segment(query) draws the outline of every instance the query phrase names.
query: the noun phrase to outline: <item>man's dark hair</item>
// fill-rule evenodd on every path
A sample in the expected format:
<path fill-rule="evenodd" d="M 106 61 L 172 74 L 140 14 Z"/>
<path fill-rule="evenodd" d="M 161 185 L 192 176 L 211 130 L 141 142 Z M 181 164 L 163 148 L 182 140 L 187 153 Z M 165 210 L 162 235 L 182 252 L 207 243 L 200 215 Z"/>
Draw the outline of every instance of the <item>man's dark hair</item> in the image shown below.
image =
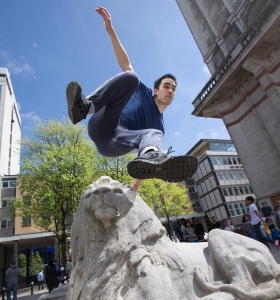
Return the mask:
<path fill-rule="evenodd" d="M 177 85 L 177 81 L 176 77 L 172 74 L 168 73 L 169 74 L 166 74 L 155 80 L 154 84 L 154 88 L 157 89 L 158 89 L 160 85 L 162 80 L 166 78 L 170 78 L 175 81 L 176 87 Z"/>
<path fill-rule="evenodd" d="M 253 204 L 255 200 L 252 196 L 248 196 L 247 198 L 246 196 L 246 200 L 248 200 L 252 202 Z"/>

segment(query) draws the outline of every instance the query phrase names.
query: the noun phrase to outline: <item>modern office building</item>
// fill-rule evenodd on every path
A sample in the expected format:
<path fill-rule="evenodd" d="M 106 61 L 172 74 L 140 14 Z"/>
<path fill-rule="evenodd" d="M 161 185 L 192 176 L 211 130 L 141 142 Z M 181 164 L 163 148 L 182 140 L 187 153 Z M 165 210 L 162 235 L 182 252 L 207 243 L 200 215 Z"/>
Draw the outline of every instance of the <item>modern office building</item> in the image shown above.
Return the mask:
<path fill-rule="evenodd" d="M 191 181 L 187 182 L 187 186 L 191 189 L 190 197 L 194 207 L 201 207 L 203 211 L 210 217 L 215 215 L 217 219 L 222 222 L 222 227 L 225 219 L 230 218 L 234 225 L 240 225 L 242 222 L 242 216 L 247 213 L 247 209 L 245 205 L 245 201 L 246 196 L 251 196 L 255 197 L 251 186 L 237 152 L 231 140 L 202 139 L 191 148 L 186 155 L 193 155 L 197 157 L 199 161 L 198 171 L 193 176 L 194 186 L 190 185 Z M 196 198 L 192 195 L 196 191 Z"/>
<path fill-rule="evenodd" d="M 5 270 L 9 267 L 11 260 L 18 260 L 18 253 L 25 253 L 28 259 L 32 251 L 38 251 L 41 255 L 46 257 L 51 256 L 53 259 L 54 253 L 54 245 L 55 243 L 53 232 L 44 232 L 36 227 L 30 218 L 25 218 L 19 217 L 13 218 L 8 206 L 14 199 L 20 197 L 19 188 L 17 185 L 18 175 L 20 171 L 20 146 L 21 132 L 20 128 L 21 122 L 17 105 L 8 70 L 5 68 L 0 68 L 0 288 L 5 282 Z"/>
<path fill-rule="evenodd" d="M 176 0 L 206 63 L 212 75 L 211 79 L 206 84 L 193 102 L 194 108 L 193 115 L 202 117 L 221 118 L 225 125 L 237 150 L 257 198 L 261 200 L 271 201 L 273 205 L 280 205 L 280 75 L 280 0 L 274 0 L 186 0 Z"/>
<path fill-rule="evenodd" d="M 0 176 L 7 175 L 18 175 L 20 168 L 20 149 L 19 143 L 21 136 L 21 132 L 20 127 L 21 121 L 17 105 L 8 70 L 5 68 L 0 68 Z"/>

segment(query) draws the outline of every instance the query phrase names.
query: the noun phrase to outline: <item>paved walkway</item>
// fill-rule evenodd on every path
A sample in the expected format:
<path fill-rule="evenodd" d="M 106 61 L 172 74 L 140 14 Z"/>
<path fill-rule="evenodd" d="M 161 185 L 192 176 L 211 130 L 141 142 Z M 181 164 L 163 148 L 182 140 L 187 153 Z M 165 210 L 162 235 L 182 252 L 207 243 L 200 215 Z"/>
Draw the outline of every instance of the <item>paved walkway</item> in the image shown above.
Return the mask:
<path fill-rule="evenodd" d="M 39 299 L 40 296 L 45 293 L 48 293 L 48 290 L 45 285 L 45 289 L 43 290 L 38 291 L 37 287 L 35 286 L 33 290 L 34 294 L 32 296 L 31 293 L 31 289 L 29 288 L 21 290 L 18 291 L 18 299 L 23 300 L 35 300 Z M 274 247 L 271 251 L 271 252 L 275 259 L 278 264 L 280 264 L 280 249 L 278 252 Z"/>

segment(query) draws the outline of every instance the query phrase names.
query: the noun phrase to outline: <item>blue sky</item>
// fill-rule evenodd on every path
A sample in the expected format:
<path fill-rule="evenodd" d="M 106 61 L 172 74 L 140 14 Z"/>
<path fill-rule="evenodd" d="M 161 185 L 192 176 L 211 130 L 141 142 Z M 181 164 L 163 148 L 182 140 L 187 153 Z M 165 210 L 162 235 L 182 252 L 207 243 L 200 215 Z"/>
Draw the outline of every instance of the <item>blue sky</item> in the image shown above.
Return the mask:
<path fill-rule="evenodd" d="M 22 122 L 22 136 L 31 135 L 35 123 L 47 119 L 61 120 L 63 116 L 68 117 L 65 95 L 65 89 L 69 81 L 79 81 L 82 85 L 84 94 L 88 94 L 104 81 L 121 71 L 116 61 L 108 35 L 104 28 L 102 19 L 95 11 L 96 6 L 104 6 L 109 10 L 116 31 L 130 58 L 133 67 L 143 82 L 152 88 L 154 80 L 165 73 L 172 73 L 177 77 L 178 85 L 173 103 L 164 111 L 165 131 L 164 150 L 173 145 L 174 155 L 185 154 L 200 138 L 213 138 L 228 139 L 229 135 L 221 120 L 196 117 L 192 115 L 193 107 L 192 102 L 211 76 L 208 70 L 175 0 L 108 0 L 104 1 L 86 0 L 50 0 L 46 1 L 30 0 L 0 0 L 0 66 L 9 68 L 16 98 L 19 105 Z M 86 125 L 88 121 L 82 121 Z"/>

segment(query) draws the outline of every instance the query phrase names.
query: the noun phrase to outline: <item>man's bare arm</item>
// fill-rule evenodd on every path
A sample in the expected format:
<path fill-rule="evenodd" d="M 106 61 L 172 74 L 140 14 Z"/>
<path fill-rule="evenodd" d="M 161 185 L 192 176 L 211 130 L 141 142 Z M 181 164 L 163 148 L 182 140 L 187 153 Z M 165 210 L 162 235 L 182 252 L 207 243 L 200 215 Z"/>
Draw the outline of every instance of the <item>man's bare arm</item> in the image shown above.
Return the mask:
<path fill-rule="evenodd" d="M 110 37 L 117 60 L 120 66 L 123 71 L 129 71 L 127 70 L 133 71 L 129 58 L 124 48 L 119 40 L 117 35 L 112 25 L 111 17 L 109 13 L 106 8 L 101 7 L 97 7 L 99 8 L 96 8 L 97 13 L 101 15 L 103 19 L 104 23 L 104 26 Z"/>

